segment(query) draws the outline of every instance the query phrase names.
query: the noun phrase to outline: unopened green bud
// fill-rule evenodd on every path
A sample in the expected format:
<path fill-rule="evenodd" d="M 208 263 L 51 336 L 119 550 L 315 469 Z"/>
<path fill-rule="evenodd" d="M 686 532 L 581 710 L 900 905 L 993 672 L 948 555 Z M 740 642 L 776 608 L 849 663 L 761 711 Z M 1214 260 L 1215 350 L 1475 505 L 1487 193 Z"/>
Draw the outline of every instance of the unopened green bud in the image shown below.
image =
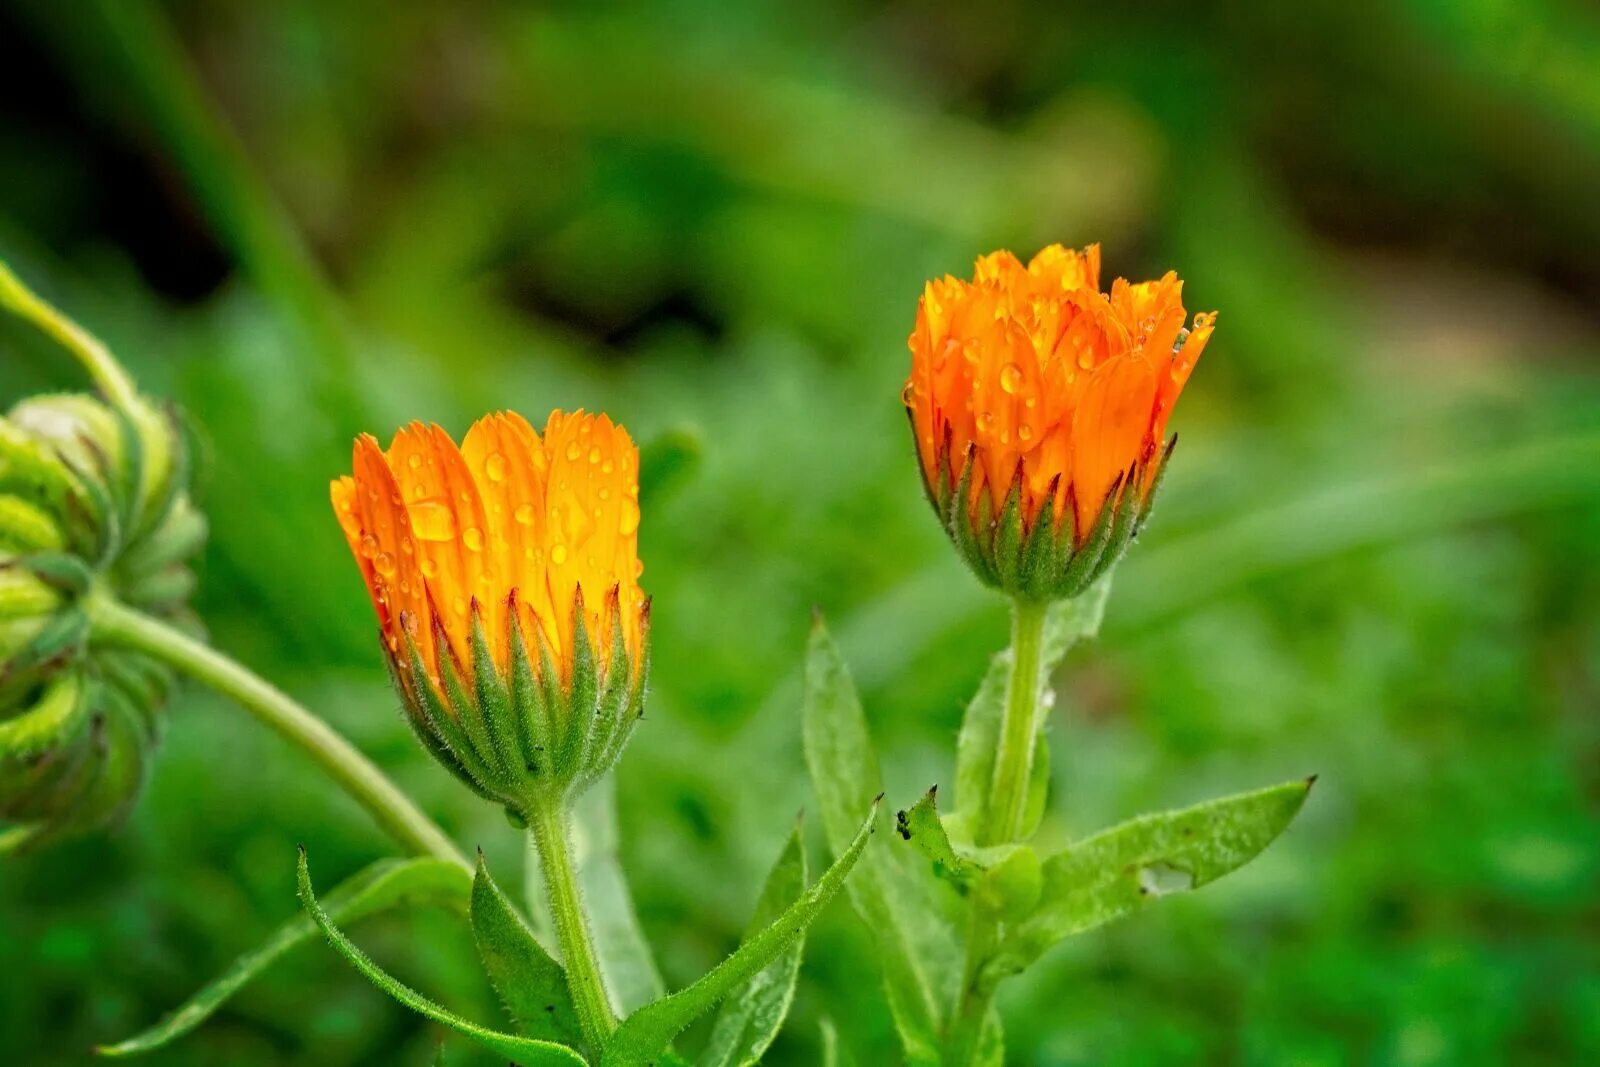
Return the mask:
<path fill-rule="evenodd" d="M 189 498 L 188 440 L 175 413 L 136 393 L 118 366 L 99 363 L 103 395 L 61 394 L 26 399 L 0 418 L 0 819 L 16 825 L 0 832 L 0 852 L 36 846 L 58 837 L 106 824 L 127 810 L 139 793 L 171 679 L 167 668 L 135 652 L 97 647 L 91 636 L 90 610 L 97 600 L 114 600 L 168 622 L 194 626 L 187 602 L 194 583 L 190 563 L 205 541 L 206 523 Z"/>

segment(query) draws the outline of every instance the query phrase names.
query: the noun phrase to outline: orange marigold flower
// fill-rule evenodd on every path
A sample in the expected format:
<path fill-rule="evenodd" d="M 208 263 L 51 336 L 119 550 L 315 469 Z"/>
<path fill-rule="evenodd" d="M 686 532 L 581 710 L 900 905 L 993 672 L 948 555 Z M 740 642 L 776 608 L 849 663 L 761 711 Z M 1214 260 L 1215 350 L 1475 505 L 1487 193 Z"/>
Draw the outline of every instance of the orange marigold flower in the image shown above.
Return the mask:
<path fill-rule="evenodd" d="M 1188 329 L 1181 282 L 1172 271 L 1159 280 L 1134 284 L 1118 278 L 1107 295 L 1099 289 L 1100 249 L 1094 244 L 1080 252 L 1051 244 L 1025 265 L 1005 250 L 978 258 L 971 282 L 950 277 L 927 283 L 909 341 L 913 366 L 904 390 L 926 489 L 947 530 L 982 580 L 1015 593 L 1042 599 L 1076 595 L 1116 560 L 1143 522 L 1171 445 L 1162 443 L 1170 412 L 1212 332 L 1215 314 L 1198 314 Z"/>
<path fill-rule="evenodd" d="M 639 714 L 647 662 L 649 603 L 638 583 L 638 452 L 627 432 L 604 415 L 552 412 L 541 435 L 520 415 L 501 412 L 474 423 L 459 448 L 442 428 L 415 423 L 397 433 L 387 452 L 368 434 L 355 441 L 352 473 L 331 483 L 333 507 L 368 586 L 389 658 L 410 719 L 428 748 L 480 792 L 520 813 L 543 782 L 564 790 L 596 779 L 613 763 Z"/>

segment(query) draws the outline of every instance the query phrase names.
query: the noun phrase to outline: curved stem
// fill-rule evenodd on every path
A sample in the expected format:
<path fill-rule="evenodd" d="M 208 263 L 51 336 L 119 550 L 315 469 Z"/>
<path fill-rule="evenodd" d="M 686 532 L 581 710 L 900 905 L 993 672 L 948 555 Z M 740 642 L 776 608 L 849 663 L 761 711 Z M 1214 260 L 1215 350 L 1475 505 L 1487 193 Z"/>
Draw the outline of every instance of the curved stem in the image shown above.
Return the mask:
<path fill-rule="evenodd" d="M 102 595 L 88 598 L 93 643 L 140 651 L 226 695 L 308 755 L 377 821 L 384 830 L 413 852 L 454 862 L 470 870 L 467 860 L 444 833 L 369 760 L 327 724 L 271 684 L 228 657 L 171 626 Z"/>
<path fill-rule="evenodd" d="M 37 295 L 21 281 L 4 261 L 0 259 L 0 305 L 30 323 L 72 352 L 83 365 L 98 387 L 115 406 L 125 411 L 133 408 L 138 396 L 132 379 L 100 340 Z"/>
<path fill-rule="evenodd" d="M 1049 605 L 1019 598 L 1013 602 L 1011 669 L 992 782 L 987 825 L 979 829 L 981 845 L 1011 844 L 1021 836 L 1025 819 L 1035 743 L 1039 728 L 1038 715 L 1041 680 L 1043 632 Z"/>
<path fill-rule="evenodd" d="M 568 983 L 585 1041 L 591 1053 L 598 1057 L 617 1025 L 582 903 L 571 848 L 569 829 L 570 811 L 564 800 L 553 799 L 528 805 L 529 832 L 538 851 L 547 894 Z"/>

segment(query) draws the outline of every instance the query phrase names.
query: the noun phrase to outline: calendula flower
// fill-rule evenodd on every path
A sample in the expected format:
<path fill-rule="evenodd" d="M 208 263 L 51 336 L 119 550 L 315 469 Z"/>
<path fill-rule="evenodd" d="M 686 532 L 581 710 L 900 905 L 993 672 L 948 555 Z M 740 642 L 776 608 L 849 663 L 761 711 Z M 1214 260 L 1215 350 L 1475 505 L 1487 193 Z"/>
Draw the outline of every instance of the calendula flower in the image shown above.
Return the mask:
<path fill-rule="evenodd" d="M 649 602 L 638 585 L 638 451 L 627 433 L 606 415 L 551 413 L 542 436 L 522 417 L 506 412 L 475 422 L 459 448 L 442 428 L 415 423 L 397 433 L 387 452 L 368 434 L 355 441 L 352 474 L 331 483 L 333 505 L 376 608 L 384 643 L 409 719 L 428 748 L 471 787 L 521 816 L 550 789 L 559 797 L 594 780 L 614 763 L 640 714 L 647 666 Z"/>
<path fill-rule="evenodd" d="M 0 420 L 0 817 L 15 825 L 0 838 L 0 852 L 39 846 L 66 834 L 107 825 L 128 811 L 141 789 L 172 680 L 169 668 L 144 653 L 91 641 L 93 602 L 110 600 L 190 631 L 199 627 L 186 604 L 195 579 L 188 565 L 205 540 L 206 523 L 189 498 L 187 445 L 173 413 L 132 392 L 118 403 L 80 393 L 25 399 Z"/>
<path fill-rule="evenodd" d="M 1025 265 L 1008 251 L 980 257 L 970 282 L 948 276 L 926 285 L 909 342 L 913 366 L 903 392 L 929 497 L 947 531 L 981 580 L 1018 595 L 1040 600 L 1077 595 L 1117 560 L 1145 519 L 1173 442 L 1163 442 L 1170 412 L 1211 335 L 1215 314 L 1197 314 L 1189 327 L 1176 273 L 1143 284 L 1116 279 L 1107 295 L 1099 289 L 1100 250 L 1093 244 L 1080 252 L 1052 244 Z"/>

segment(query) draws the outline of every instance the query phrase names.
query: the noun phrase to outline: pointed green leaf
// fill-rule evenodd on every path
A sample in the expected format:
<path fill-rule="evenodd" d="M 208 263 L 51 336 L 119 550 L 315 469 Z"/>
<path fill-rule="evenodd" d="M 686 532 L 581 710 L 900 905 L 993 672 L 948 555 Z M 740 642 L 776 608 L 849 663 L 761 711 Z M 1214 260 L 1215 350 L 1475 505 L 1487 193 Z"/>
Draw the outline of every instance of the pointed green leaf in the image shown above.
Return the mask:
<path fill-rule="evenodd" d="M 324 907 L 333 920 L 349 923 L 384 910 L 404 905 L 441 904 L 466 910 L 470 882 L 465 872 L 455 864 L 435 859 L 423 858 L 404 860 L 380 860 L 347 879 L 324 897 Z M 287 952 L 316 936 L 317 928 L 310 916 L 302 913 L 280 926 L 263 944 L 239 957 L 229 968 L 155 1026 L 127 1040 L 97 1050 L 112 1057 L 153 1051 L 194 1030 L 237 992 Z"/>
<path fill-rule="evenodd" d="M 990 666 L 966 712 L 958 739 L 954 815 L 947 819 L 947 831 L 961 843 L 976 839 L 976 829 L 987 821 L 987 804 L 994 771 L 994 763 L 1011 667 L 1011 652 L 1008 648 L 992 656 Z M 1052 603 L 1047 612 L 1041 655 L 1041 674 L 1048 678 L 1075 643 L 1098 633 L 1110 586 L 1109 575 L 1076 598 Z M 1048 782 L 1048 760 L 1034 759 L 1034 778 L 1030 781 L 1029 818 L 1043 815 L 1043 796 L 1038 793 Z"/>
<path fill-rule="evenodd" d="M 881 773 L 854 683 L 819 614 L 813 625 L 806 662 L 803 719 L 805 752 L 827 839 L 836 853 L 842 851 L 854 829 L 853 819 L 882 788 Z M 907 900 L 905 872 L 890 849 L 878 849 L 868 856 L 847 890 L 853 907 L 874 938 L 890 1005 L 909 1063 L 938 1063 L 941 1024 L 930 977 L 944 972 L 914 933 L 938 922 Z"/>
<path fill-rule="evenodd" d="M 1041 905 L 1007 940 L 995 962 L 996 976 L 1021 970 L 1058 941 L 1113 920 L 1164 895 L 1200 887 L 1248 863 L 1282 833 L 1301 808 L 1314 781 L 1314 777 L 1204 803 L 1185 809 L 1143 816 L 1101 832 L 1044 861 Z"/>
<path fill-rule="evenodd" d="M 964 895 L 983 870 L 971 860 L 958 855 L 952 846 L 936 809 L 936 785 L 928 791 L 910 810 L 898 812 L 897 831 L 904 840 L 909 842 L 930 861 L 936 875 L 950 882 Z"/>
<path fill-rule="evenodd" d="M 779 1031 L 787 1015 L 794 993 L 804 949 L 803 933 L 778 958 L 730 994 L 721 1007 L 706 1048 L 699 1060 L 701 1067 L 748 1067 L 758 1062 Z M 767 927 L 803 892 L 807 879 L 805 850 L 798 820 L 784 849 L 770 871 L 745 935 L 744 944 Z"/>
<path fill-rule="evenodd" d="M 434 1021 L 445 1025 L 525 1067 L 586 1067 L 584 1059 L 575 1051 L 562 1045 L 509 1034 L 483 1027 L 449 1011 L 389 975 L 342 933 L 318 901 L 311 884 L 306 854 L 302 847 L 298 867 L 299 893 L 304 906 L 331 945 L 374 984 L 403 1005 Z"/>
<path fill-rule="evenodd" d="M 487 976 L 520 1031 L 528 1037 L 574 1045 L 581 1039 L 578 1021 L 562 968 L 548 953 L 490 875 L 480 849 L 472 887 L 470 916 L 474 937 Z"/>
<path fill-rule="evenodd" d="M 619 858 L 614 779 L 608 776 L 578 799 L 573 838 L 580 887 L 590 920 L 596 950 L 609 986 L 615 1009 L 624 1014 L 665 996 L 665 987 L 639 923 Z"/>
<path fill-rule="evenodd" d="M 772 922 L 748 939 L 733 953 L 696 982 L 674 994 L 650 1004 L 628 1017 L 611 1037 L 602 1057 L 602 1067 L 646 1067 L 656 1061 L 679 1032 L 783 954 L 839 891 L 873 833 L 880 798 L 875 799 L 867 817 L 848 846 L 822 876 Z"/>

